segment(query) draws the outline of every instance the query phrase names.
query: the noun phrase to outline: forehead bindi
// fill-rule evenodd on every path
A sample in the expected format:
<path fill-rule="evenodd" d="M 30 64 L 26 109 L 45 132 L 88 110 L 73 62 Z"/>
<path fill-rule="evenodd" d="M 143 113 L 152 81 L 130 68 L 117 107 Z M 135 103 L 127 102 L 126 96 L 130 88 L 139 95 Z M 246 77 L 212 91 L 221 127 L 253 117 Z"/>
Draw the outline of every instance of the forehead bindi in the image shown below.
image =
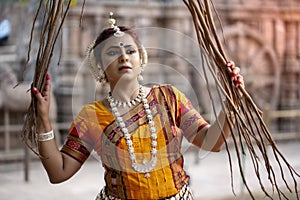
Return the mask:
<path fill-rule="evenodd" d="M 108 40 L 105 46 L 105 50 L 106 49 L 113 47 L 116 48 L 116 47 L 120 48 L 118 47 L 127 47 L 131 46 L 135 47 L 137 46 L 135 42 L 131 36 L 127 34 L 122 37 L 120 38 L 114 38 L 116 37 L 109 38 L 109 42 Z"/>

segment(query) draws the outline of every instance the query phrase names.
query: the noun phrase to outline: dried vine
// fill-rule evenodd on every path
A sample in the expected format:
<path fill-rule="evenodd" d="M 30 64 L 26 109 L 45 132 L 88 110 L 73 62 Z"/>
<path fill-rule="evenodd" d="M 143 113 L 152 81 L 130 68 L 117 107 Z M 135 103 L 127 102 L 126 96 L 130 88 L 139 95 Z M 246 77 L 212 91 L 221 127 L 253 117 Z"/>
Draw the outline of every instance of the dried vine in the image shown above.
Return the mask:
<path fill-rule="evenodd" d="M 283 181 L 288 191 L 295 194 L 295 197 L 299 200 L 298 188 L 296 178 L 300 176 L 289 163 L 277 147 L 273 139 L 262 118 L 262 113 L 253 101 L 251 97 L 243 87 L 238 88 L 243 94 L 243 98 L 240 97 L 239 91 L 235 89 L 229 76 L 230 69 L 225 66 L 228 60 L 217 33 L 213 17 L 212 10 L 215 11 L 216 16 L 218 16 L 215 8 L 212 9 L 213 3 L 209 0 L 183 0 L 191 14 L 196 32 L 198 41 L 202 56 L 205 57 L 206 64 L 214 78 L 216 83 L 219 96 L 225 95 L 228 103 L 222 105 L 224 110 L 233 110 L 235 115 L 236 120 L 235 124 L 236 128 L 234 132 L 232 119 L 227 118 L 231 125 L 232 138 L 238 162 L 240 174 L 243 182 L 253 200 L 255 198 L 247 182 L 242 165 L 242 156 L 246 154 L 246 148 L 250 156 L 255 173 L 261 188 L 265 195 L 273 200 L 273 195 L 268 192 L 263 182 L 260 172 L 261 161 L 264 165 L 264 169 L 268 174 L 268 180 L 279 199 L 289 199 L 284 192 L 278 185 L 279 180 Z M 279 178 L 275 172 L 274 167 L 271 162 L 266 148 L 271 147 L 271 152 L 275 159 L 280 171 Z M 233 192 L 232 161 L 227 142 L 226 143 L 226 149 L 228 154 L 230 166 Z M 289 185 L 284 172 L 284 166 L 288 169 L 289 174 L 293 181 L 293 183 Z M 261 155 L 263 160 L 259 161 Z"/>
<path fill-rule="evenodd" d="M 37 88 L 42 92 L 45 82 L 45 78 L 49 68 L 56 42 L 61 32 L 64 21 L 67 15 L 70 8 L 71 0 L 68 3 L 64 10 L 64 0 L 49 0 L 45 1 L 39 1 L 39 5 L 34 18 L 33 25 L 31 31 L 31 36 L 29 46 L 27 61 L 24 67 L 23 75 L 30 59 L 31 46 L 33 41 L 37 18 L 42 17 L 42 26 L 40 35 L 39 40 L 39 46 L 36 58 L 35 71 L 32 86 Z M 22 138 L 24 142 L 32 151 L 38 155 L 38 147 L 35 135 L 37 127 L 37 120 L 36 99 L 32 96 L 30 105 L 27 112 L 22 132 Z"/>

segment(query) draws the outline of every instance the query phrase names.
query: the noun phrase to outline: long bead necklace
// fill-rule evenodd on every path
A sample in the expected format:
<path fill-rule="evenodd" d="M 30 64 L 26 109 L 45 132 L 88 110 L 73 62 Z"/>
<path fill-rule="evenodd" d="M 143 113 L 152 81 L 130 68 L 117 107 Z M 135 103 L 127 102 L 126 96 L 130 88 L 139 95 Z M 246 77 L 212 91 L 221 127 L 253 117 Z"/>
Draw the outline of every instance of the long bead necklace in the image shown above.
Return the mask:
<path fill-rule="evenodd" d="M 142 162 L 143 163 L 138 163 L 134 151 L 133 143 L 131 139 L 131 136 L 123 120 L 118 111 L 116 102 L 118 102 L 118 100 L 114 99 L 110 92 L 108 96 L 107 95 L 107 99 L 110 105 L 113 114 L 119 127 L 123 133 L 124 138 L 126 139 L 126 143 L 128 147 L 129 156 L 132 164 L 132 168 L 136 171 L 140 173 L 145 173 L 144 178 L 148 178 L 150 177 L 150 173 L 149 172 L 153 170 L 155 166 L 157 161 L 157 156 L 156 158 L 157 150 L 156 148 L 157 144 L 157 140 L 156 142 L 157 137 L 156 130 L 149 104 L 148 103 L 147 99 L 146 99 L 144 90 L 142 86 L 140 86 L 138 97 L 140 97 L 141 102 L 143 103 L 143 107 L 146 113 L 146 115 L 150 129 L 151 145 L 151 152 L 150 150 L 151 157 L 150 161 L 147 162 L 144 158 Z"/>

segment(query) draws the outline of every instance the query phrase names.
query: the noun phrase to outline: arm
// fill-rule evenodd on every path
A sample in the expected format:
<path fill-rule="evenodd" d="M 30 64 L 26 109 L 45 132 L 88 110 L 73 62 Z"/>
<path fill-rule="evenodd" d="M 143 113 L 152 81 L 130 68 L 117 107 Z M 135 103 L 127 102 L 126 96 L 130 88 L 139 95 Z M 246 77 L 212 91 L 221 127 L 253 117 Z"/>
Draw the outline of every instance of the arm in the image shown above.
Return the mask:
<path fill-rule="evenodd" d="M 220 151 L 225 141 L 230 135 L 231 133 L 230 126 L 223 111 L 221 111 L 218 116 L 217 120 L 210 126 L 207 126 L 200 130 L 193 140 L 193 144 L 200 148 L 204 149 L 204 150 L 216 152 Z M 222 136 L 222 132 L 223 130 L 224 137 Z"/>
<path fill-rule="evenodd" d="M 78 161 L 60 152 L 56 143 L 54 139 L 46 141 L 39 141 L 38 146 L 39 144 L 39 152 L 41 156 L 41 161 L 44 167 L 47 172 L 49 179 L 51 183 L 59 183 L 65 181 L 71 177 L 80 169 L 81 165 Z M 38 121 L 37 134 L 51 131 L 52 129 L 51 123 L 49 118 L 50 96 L 50 77 L 47 73 L 45 87 L 43 92 L 41 94 L 36 88 L 32 88 L 32 92 L 37 99 L 37 114 L 38 112 L 37 121 Z"/>
<path fill-rule="evenodd" d="M 205 150 L 216 152 L 220 151 L 226 139 L 230 136 L 231 132 L 230 125 L 227 119 L 226 118 L 226 114 L 225 112 L 221 110 L 218 116 L 216 121 L 210 126 L 208 126 L 200 130 L 193 140 L 193 144 Z M 234 63 L 231 61 L 227 63 L 227 67 L 229 67 L 231 71 L 231 79 L 236 87 L 244 87 L 244 82 L 243 77 L 239 74 L 240 70 L 240 68 L 236 67 Z M 241 92 L 239 93 L 243 95 Z M 223 130 L 223 134 L 222 136 L 222 132 Z"/>

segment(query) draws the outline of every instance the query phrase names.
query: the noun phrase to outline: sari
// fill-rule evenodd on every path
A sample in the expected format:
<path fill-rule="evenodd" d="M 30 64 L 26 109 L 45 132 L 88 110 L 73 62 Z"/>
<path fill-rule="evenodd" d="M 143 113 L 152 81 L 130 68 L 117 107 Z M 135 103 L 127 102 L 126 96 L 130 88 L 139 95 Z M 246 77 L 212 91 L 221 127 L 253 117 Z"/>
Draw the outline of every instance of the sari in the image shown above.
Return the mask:
<path fill-rule="evenodd" d="M 172 85 L 167 84 L 165 85 L 153 86 L 146 97 L 150 106 L 157 133 L 157 162 L 155 167 L 150 173 L 150 177 L 146 178 L 143 173 L 140 173 L 133 170 L 129 156 L 126 140 L 111 112 L 99 101 L 86 104 L 72 123 L 67 139 L 61 150 L 64 153 L 72 157 L 82 164 L 89 156 L 92 150 L 96 151 L 100 158 L 105 171 L 104 179 L 106 184 L 105 189 L 106 194 L 121 199 L 163 199 L 175 195 L 184 187 L 188 184 L 190 178 L 183 168 L 184 164 L 184 160 L 181 150 L 181 143 L 184 136 L 191 143 L 197 133 L 208 124 L 194 108 L 189 100 L 185 95 Z M 131 134 L 131 138 L 138 163 L 143 160 L 150 160 L 151 141 L 149 128 L 145 111 L 141 102 L 126 113 L 122 115 L 123 120 L 127 128 Z"/>

